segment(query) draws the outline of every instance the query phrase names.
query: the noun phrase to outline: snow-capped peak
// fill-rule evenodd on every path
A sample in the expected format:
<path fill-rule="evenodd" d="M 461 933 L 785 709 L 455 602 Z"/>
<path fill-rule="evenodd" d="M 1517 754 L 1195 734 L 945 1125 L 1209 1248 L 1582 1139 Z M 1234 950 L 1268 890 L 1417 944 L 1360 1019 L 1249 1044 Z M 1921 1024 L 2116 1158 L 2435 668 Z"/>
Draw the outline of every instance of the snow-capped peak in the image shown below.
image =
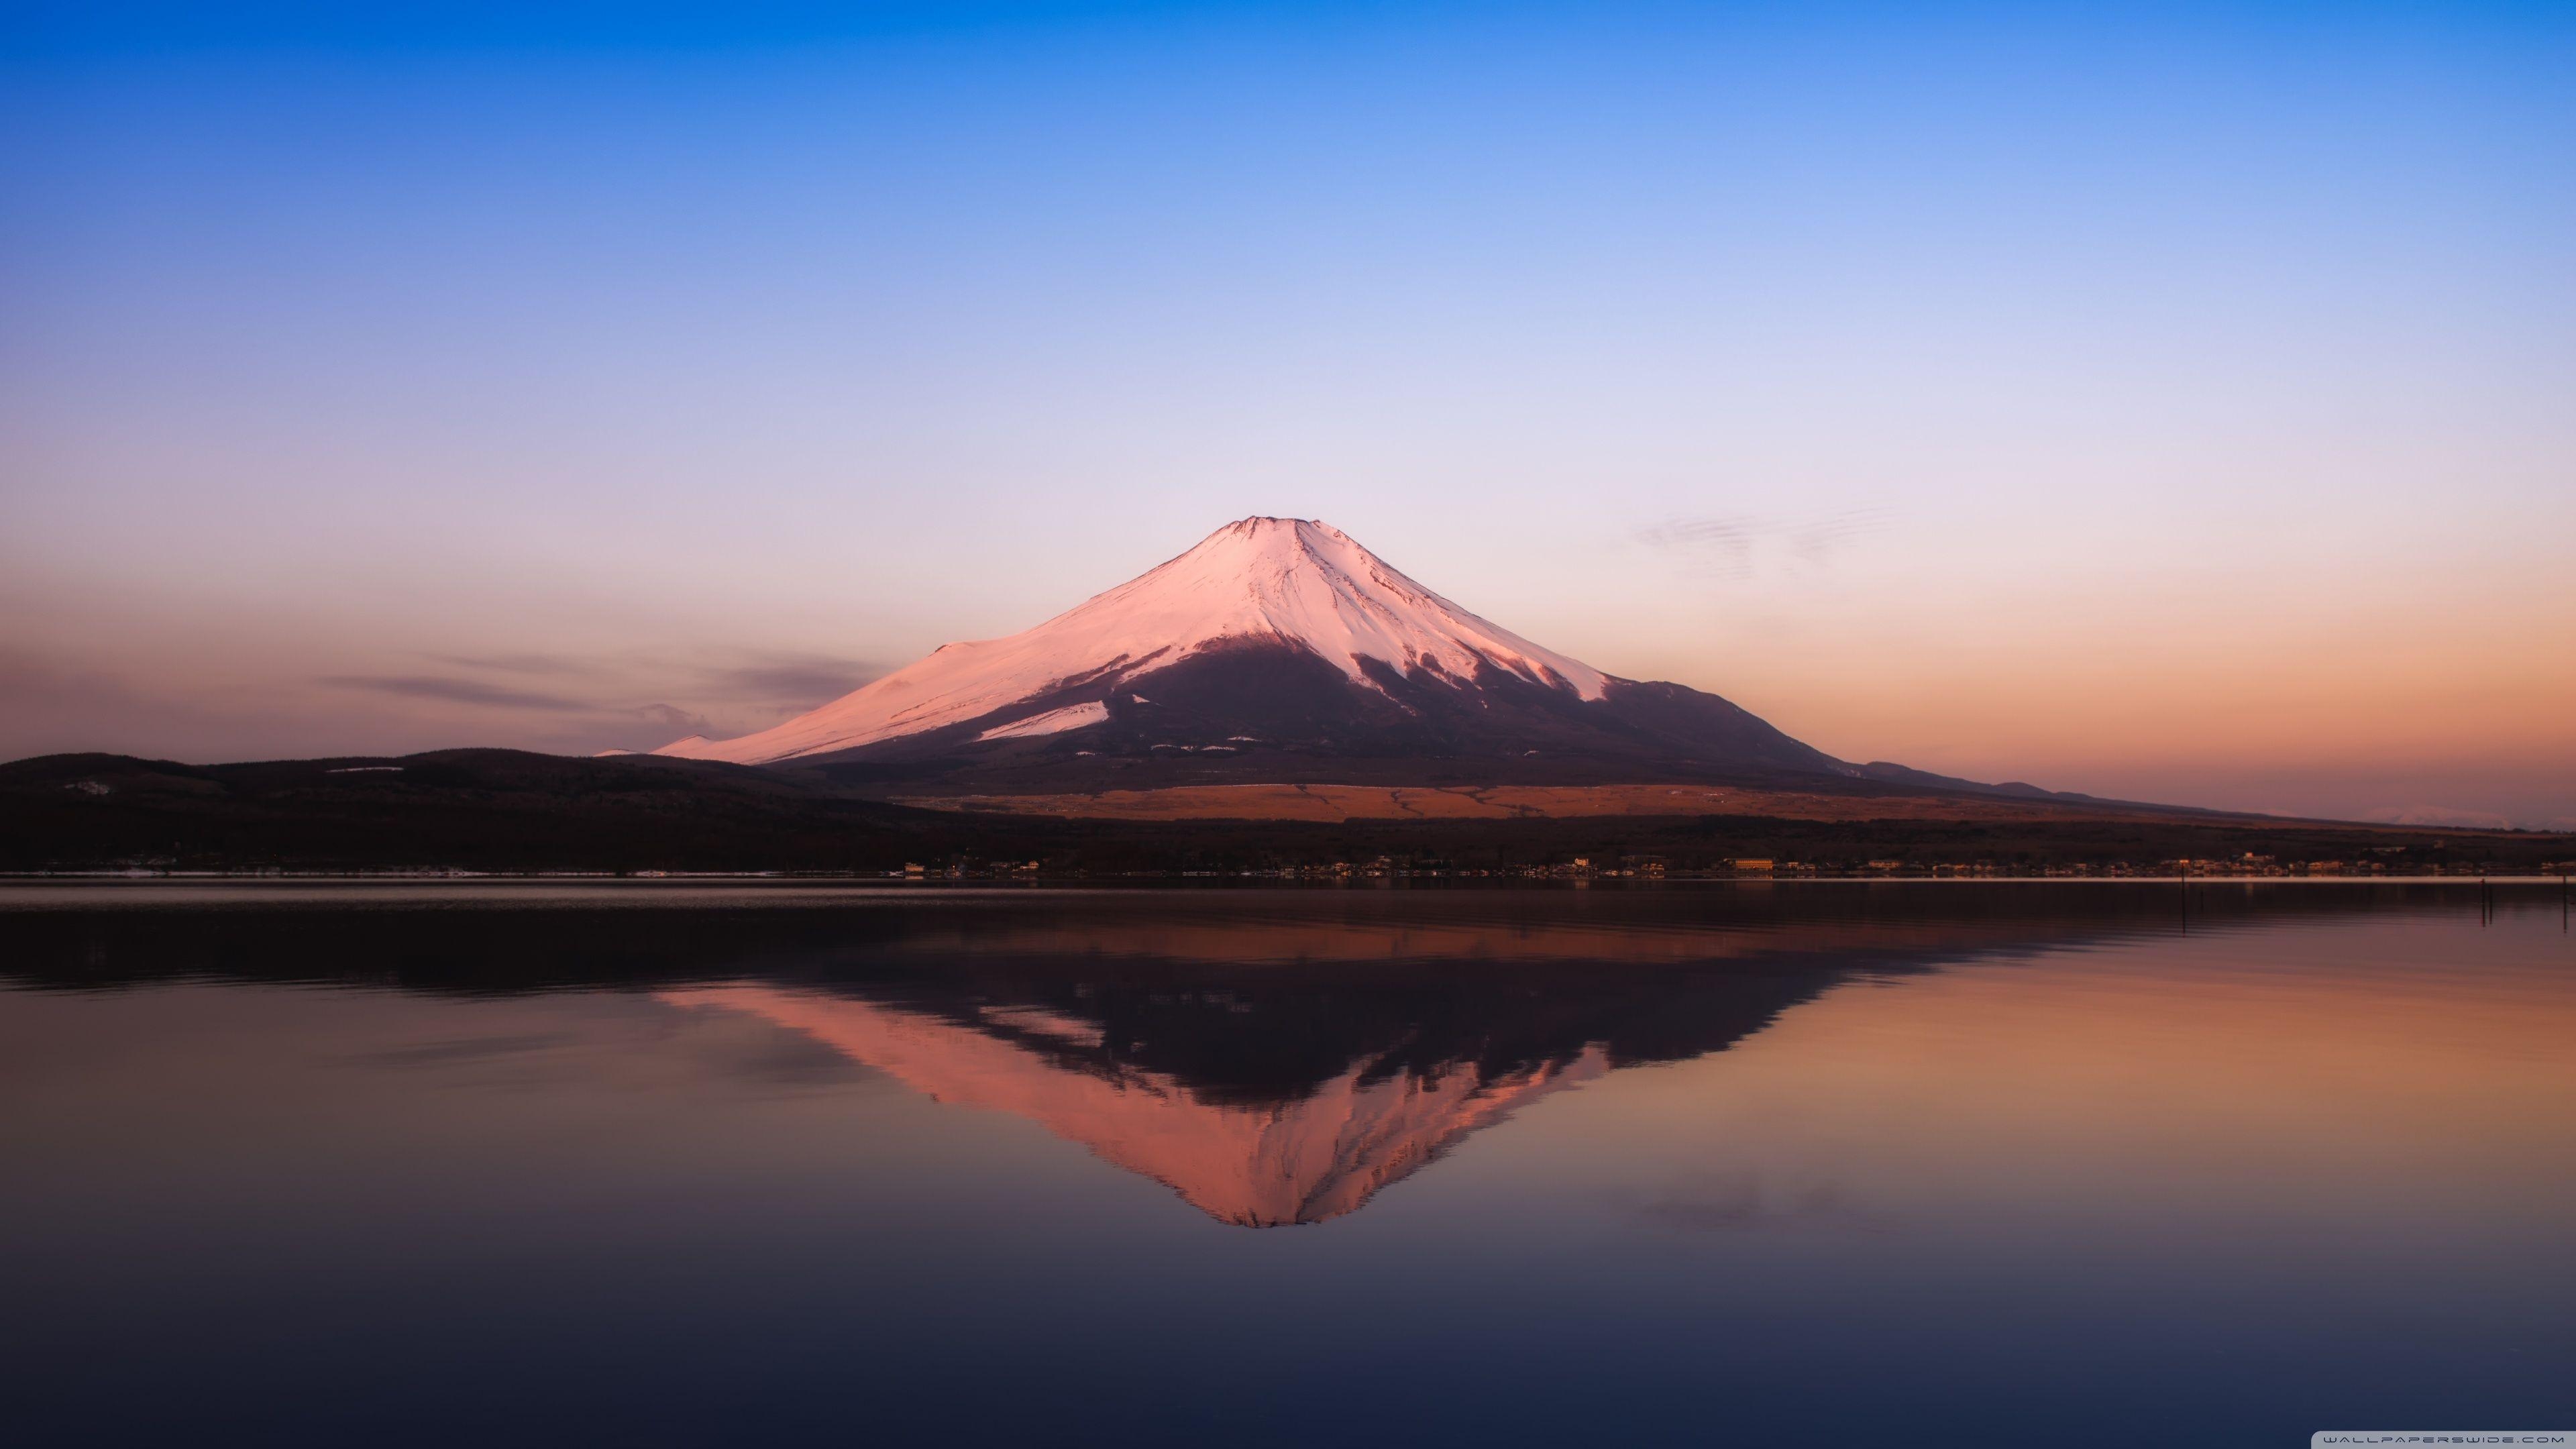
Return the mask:
<path fill-rule="evenodd" d="M 822 708 L 767 730 L 723 742 L 692 738 L 664 746 L 658 753 L 754 764 L 843 750 L 963 722 L 1082 683 L 1107 698 L 1117 684 L 1222 642 L 1267 640 L 1300 645 L 1373 688 L 1361 661 L 1374 659 L 1403 672 L 1429 668 L 1465 680 L 1490 667 L 1594 701 L 1605 694 L 1607 676 L 1573 659 L 1541 648 L 1425 589 L 1337 529 L 1315 520 L 1252 517 L 1222 527 L 1187 552 L 1028 631 L 1001 639 L 951 644 Z"/>

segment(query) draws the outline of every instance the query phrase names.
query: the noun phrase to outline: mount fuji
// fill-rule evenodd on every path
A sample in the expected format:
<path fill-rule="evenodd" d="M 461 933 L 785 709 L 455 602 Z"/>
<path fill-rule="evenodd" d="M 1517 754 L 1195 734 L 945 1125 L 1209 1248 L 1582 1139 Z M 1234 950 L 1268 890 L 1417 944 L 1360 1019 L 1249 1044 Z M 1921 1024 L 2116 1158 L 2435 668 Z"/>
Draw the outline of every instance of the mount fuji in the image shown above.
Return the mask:
<path fill-rule="evenodd" d="M 824 772 L 845 783 L 964 779 L 998 789 L 1130 788 L 1247 780 L 1451 784 L 1743 781 L 1807 789 L 1913 787 L 2049 798 L 2031 785 L 1987 786 L 1885 764 L 1853 765 L 1800 742 L 1724 699 L 1676 684 L 1625 680 L 1530 641 L 1430 591 L 1336 528 L 1315 520 L 1251 517 L 1224 526 L 1178 557 L 1027 631 L 1001 639 L 952 644 L 817 709 L 756 733 L 719 741 L 692 735 L 654 754 Z"/>

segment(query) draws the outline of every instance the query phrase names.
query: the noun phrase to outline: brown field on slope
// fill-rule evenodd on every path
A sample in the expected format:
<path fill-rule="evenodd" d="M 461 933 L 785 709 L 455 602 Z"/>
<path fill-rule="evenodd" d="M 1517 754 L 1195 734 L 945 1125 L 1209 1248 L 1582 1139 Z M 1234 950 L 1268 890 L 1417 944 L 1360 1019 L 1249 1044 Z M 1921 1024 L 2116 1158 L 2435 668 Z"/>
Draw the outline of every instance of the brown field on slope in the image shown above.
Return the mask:
<path fill-rule="evenodd" d="M 2074 820 L 2153 817 L 2157 812 L 2126 808 L 1951 796 L 1852 796 L 1694 785 L 1427 787 L 1318 784 L 1242 784 L 1058 794 L 902 796 L 893 803 L 929 809 L 1077 818 L 1152 820 L 1236 819 L 1323 822 L 1376 819 L 1455 820 L 1630 816 L 1727 815 L 1822 821 L 1897 820 Z"/>

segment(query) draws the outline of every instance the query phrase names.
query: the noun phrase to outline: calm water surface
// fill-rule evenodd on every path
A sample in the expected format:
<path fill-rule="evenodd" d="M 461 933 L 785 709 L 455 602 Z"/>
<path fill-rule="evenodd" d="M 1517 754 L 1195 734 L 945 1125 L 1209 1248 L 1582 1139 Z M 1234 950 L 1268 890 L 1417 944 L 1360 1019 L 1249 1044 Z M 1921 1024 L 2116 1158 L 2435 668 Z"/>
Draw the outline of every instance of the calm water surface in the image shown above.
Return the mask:
<path fill-rule="evenodd" d="M 794 886 L 0 886 L 0 1441 L 65 1442 L 1118 1443 L 1770 1443 L 2300 1445 L 2321 1427 L 2576 1427 L 2576 957 L 2556 889 L 2453 886 L 1796 884 L 1624 890 L 991 893 Z"/>

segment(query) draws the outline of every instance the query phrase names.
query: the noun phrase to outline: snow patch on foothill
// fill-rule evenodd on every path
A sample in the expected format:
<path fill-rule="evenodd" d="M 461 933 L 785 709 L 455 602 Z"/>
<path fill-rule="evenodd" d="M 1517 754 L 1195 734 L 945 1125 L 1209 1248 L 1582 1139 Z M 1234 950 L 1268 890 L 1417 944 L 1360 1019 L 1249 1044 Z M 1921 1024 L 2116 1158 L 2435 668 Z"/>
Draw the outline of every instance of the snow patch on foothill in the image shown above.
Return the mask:
<path fill-rule="evenodd" d="M 1049 735 L 1087 727 L 1104 722 L 1109 716 L 1105 703 L 1094 701 L 1045 712 L 984 731 L 975 737 L 977 741 Z"/>

